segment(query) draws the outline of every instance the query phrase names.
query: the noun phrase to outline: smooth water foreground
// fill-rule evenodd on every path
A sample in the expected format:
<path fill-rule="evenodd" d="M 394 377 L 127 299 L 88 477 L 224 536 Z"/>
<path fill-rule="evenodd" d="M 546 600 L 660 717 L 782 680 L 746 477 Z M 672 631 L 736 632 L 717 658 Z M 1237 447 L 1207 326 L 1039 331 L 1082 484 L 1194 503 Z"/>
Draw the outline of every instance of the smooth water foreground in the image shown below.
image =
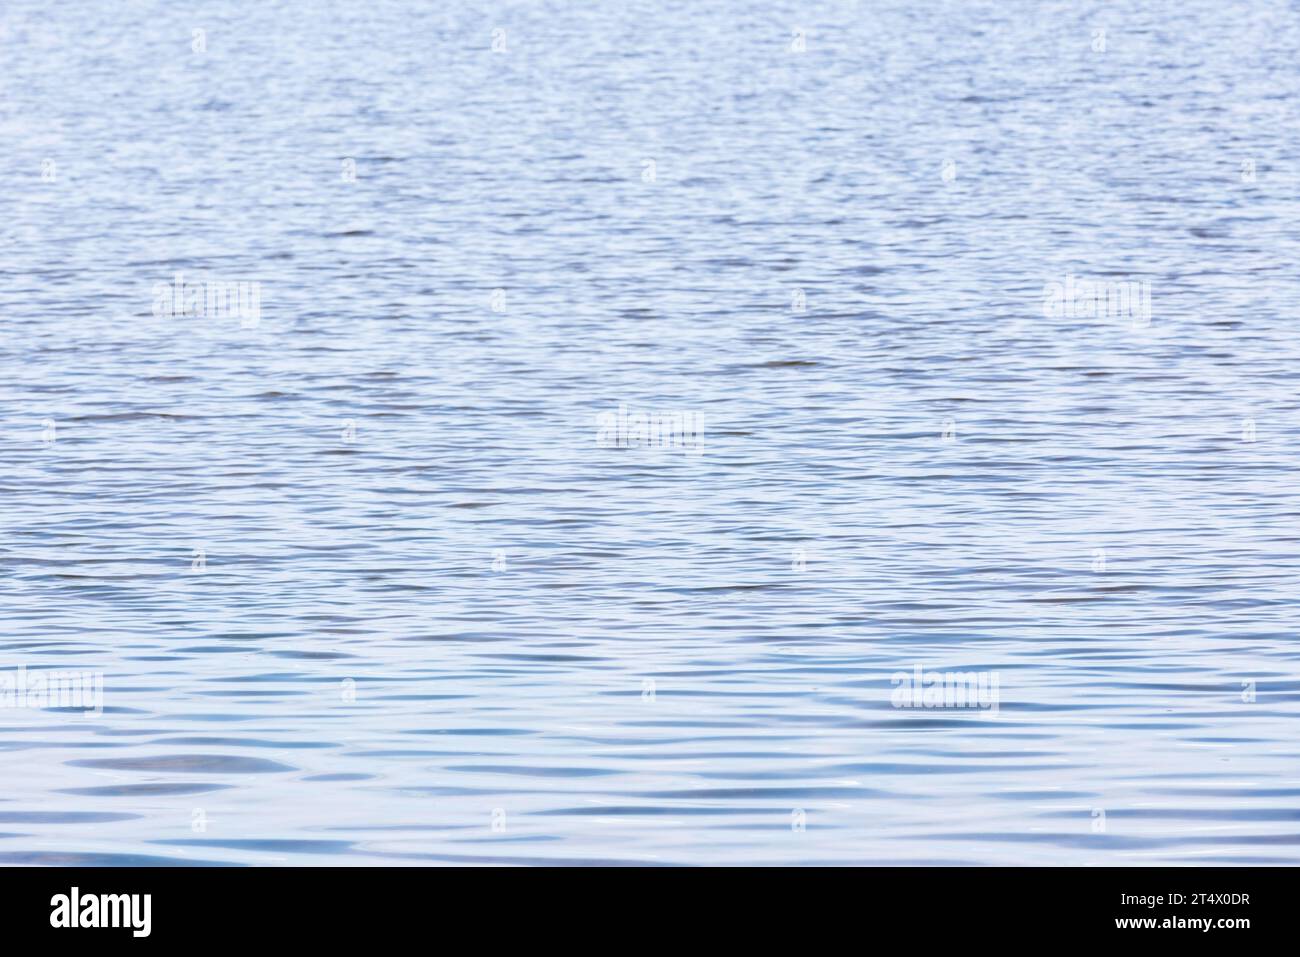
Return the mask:
<path fill-rule="evenodd" d="M 0 341 L 1 863 L 535 863 L 1244 864 L 1300 861 L 1296 328 L 1300 229 L 1295 5 L 988 3 L 210 3 L 191 13 L 152 3 L 9 3 L 0 12 Z M 1045 289 L 1073 278 L 1149 285 L 1150 316 L 1044 315 Z M 698 448 L 633 449 L 597 440 L 597 417 L 619 410 L 700 415 Z M 257 313 L 170 314 L 168 291 L 185 282 L 260 282 Z M 102 714 L 4 692 L 55 670 L 102 675 Z M 974 707 L 896 696 L 915 668 L 977 676 Z"/>

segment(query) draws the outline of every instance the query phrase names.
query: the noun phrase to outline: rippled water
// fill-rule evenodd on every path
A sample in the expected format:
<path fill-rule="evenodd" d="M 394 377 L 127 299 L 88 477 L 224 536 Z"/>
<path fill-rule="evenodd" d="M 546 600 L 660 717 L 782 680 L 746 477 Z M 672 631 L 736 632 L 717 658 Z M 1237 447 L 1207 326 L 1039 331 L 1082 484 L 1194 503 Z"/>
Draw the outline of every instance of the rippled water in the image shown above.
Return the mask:
<path fill-rule="evenodd" d="M 206 3 L 194 12 L 153 3 L 7 3 L 0 16 L 1 399 L 0 668 L 101 672 L 102 715 L 49 704 L 0 710 L 0 863 L 1296 863 L 1300 855 L 1300 680 L 1297 676 L 1297 342 L 1299 11 L 1292 3 L 590 3 Z M 1044 315 L 1045 288 L 1070 276 L 1150 284 L 1151 321 Z M 597 417 L 620 407 L 700 414 L 703 450 L 621 448 L 597 441 Z M 895 678 L 918 667 L 998 681 L 997 707 L 894 707 Z M 175 278 L 260 282 L 258 315 L 169 315 L 154 299 Z"/>

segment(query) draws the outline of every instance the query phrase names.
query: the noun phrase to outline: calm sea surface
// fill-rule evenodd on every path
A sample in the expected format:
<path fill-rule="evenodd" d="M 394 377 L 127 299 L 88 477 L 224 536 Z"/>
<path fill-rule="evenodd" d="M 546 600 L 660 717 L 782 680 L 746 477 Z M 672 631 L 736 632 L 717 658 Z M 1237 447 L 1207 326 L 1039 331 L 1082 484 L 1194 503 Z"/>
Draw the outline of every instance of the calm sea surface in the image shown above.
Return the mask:
<path fill-rule="evenodd" d="M 1300 342 L 1300 7 L 1286 2 L 438 3 L 6 3 L 0 23 L 0 753 L 0 864 L 547 863 L 1300 864 Z M 597 435 L 598 416 L 698 415 L 703 432 L 689 448 L 632 448 Z M 1094 281 L 1149 310 L 1044 309 L 1051 291 Z M 915 671 L 969 675 L 983 691 L 964 705 L 905 692 Z M 56 671 L 103 679 L 99 714 L 46 694 Z M 196 308 L 224 283 L 248 283 L 237 307 Z"/>

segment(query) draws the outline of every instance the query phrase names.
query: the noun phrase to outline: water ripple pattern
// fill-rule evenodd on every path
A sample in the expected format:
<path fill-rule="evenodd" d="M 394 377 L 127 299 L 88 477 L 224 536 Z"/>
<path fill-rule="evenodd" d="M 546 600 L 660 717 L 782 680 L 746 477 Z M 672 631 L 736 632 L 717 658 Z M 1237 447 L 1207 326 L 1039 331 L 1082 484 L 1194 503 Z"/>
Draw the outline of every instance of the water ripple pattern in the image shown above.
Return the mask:
<path fill-rule="evenodd" d="M 641 2 L 91 3 L 7 0 L 0 14 L 0 417 L 0 753 L 0 864 L 1300 864 L 1300 679 L 1297 638 L 1300 250 L 1300 9 L 1287 2 Z"/>

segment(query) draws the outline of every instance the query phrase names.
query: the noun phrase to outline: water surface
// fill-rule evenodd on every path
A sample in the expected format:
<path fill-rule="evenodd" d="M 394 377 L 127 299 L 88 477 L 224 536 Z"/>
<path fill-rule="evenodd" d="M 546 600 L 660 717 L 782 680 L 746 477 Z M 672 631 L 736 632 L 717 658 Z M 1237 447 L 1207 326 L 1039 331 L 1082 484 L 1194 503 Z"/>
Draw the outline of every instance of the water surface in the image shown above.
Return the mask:
<path fill-rule="evenodd" d="M 103 714 L 37 707 L 0 709 L 0 864 L 395 864 L 1293 864 L 1300 860 L 1296 337 L 1300 14 L 1294 4 L 1146 3 L 351 3 L 9 3 L 0 14 L 0 414 L 0 668 L 102 672 Z M 1151 321 L 1043 316 L 1044 287 L 1069 275 L 1151 285 Z M 595 418 L 619 407 L 701 415 L 703 452 L 598 447 Z M 260 282 L 260 318 L 154 314 L 155 286 L 175 277 Z M 999 708 L 894 708 L 891 677 L 914 669 L 998 676 Z"/>

